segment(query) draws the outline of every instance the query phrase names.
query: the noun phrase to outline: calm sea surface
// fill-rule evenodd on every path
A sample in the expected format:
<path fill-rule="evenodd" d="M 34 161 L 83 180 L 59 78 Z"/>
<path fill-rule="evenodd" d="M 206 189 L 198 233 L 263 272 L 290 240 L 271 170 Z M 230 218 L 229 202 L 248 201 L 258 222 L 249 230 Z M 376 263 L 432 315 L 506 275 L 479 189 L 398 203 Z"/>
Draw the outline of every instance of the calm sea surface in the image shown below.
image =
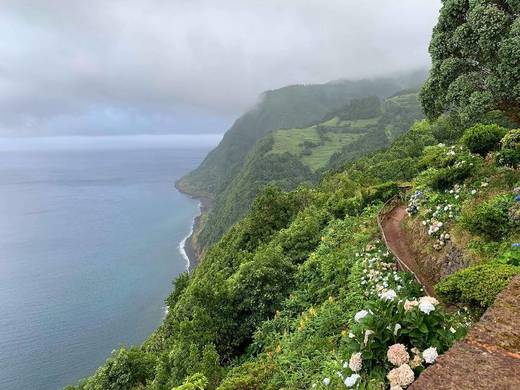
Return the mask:
<path fill-rule="evenodd" d="M 186 263 L 179 251 L 179 243 L 189 232 L 193 217 L 198 213 L 198 203 L 174 190 L 174 181 L 200 163 L 209 149 L 219 141 L 216 137 L 206 137 L 194 143 L 187 137 L 152 137 L 79 137 L 17 141 L 0 139 L 0 389 L 26 390 L 33 389 L 43 390 L 60 388 L 90 374 L 119 346 L 141 343 L 160 323 L 164 315 L 164 300 L 171 288 L 171 280 L 186 268 Z"/>

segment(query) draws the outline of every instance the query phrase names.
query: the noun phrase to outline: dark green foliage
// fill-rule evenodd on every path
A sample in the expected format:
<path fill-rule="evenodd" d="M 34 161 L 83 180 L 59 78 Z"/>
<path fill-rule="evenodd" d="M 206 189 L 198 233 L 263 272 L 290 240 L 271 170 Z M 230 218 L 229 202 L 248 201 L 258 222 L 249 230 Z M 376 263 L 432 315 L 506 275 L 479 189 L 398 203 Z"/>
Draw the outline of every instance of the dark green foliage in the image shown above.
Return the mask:
<path fill-rule="evenodd" d="M 332 156 L 327 168 L 337 168 L 349 161 L 359 158 L 371 152 L 389 147 L 392 141 L 396 139 L 411 128 L 414 122 L 424 117 L 416 94 L 408 91 L 403 91 L 386 100 L 383 106 L 382 114 L 377 123 L 377 124 L 367 129 L 365 135 L 358 140 L 345 147 L 339 152 Z"/>
<path fill-rule="evenodd" d="M 424 171 L 417 178 L 423 183 L 436 190 L 444 190 L 448 189 L 456 184 L 460 184 L 474 173 L 481 163 L 480 159 L 473 155 L 467 150 L 460 146 L 447 148 L 443 144 L 425 149 L 424 155 L 419 162 L 418 167 Z"/>
<path fill-rule="evenodd" d="M 313 149 L 325 143 L 331 132 L 340 132 L 354 133 L 359 132 L 363 134 L 358 140 L 346 145 L 340 152 L 333 155 L 327 167 L 335 166 L 346 161 L 389 146 L 391 140 L 408 130 L 415 119 L 423 118 L 416 94 L 406 92 L 405 94 L 397 93 L 382 104 L 377 97 L 357 99 L 330 115 L 353 119 L 365 119 L 370 115 L 376 115 L 374 124 L 369 124 L 364 127 L 353 128 L 348 124 L 332 128 L 321 125 L 317 127 L 319 142 L 305 140 L 302 144 L 303 150 L 298 155 L 289 153 L 272 153 L 274 139 L 271 133 L 258 141 L 247 155 L 236 175 L 219 194 L 198 237 L 198 244 L 205 249 L 217 241 L 240 218 L 246 214 L 254 198 L 266 184 L 275 184 L 286 190 L 292 190 L 302 183 L 315 182 L 319 175 L 302 162 L 301 158 L 312 153 Z M 413 165 L 402 164 L 398 167 L 392 166 L 392 174 L 397 171 L 406 172 L 411 178 Z M 391 174 L 385 178 L 391 180 Z"/>
<path fill-rule="evenodd" d="M 382 112 L 380 99 L 376 96 L 372 96 L 370 97 L 354 99 L 343 107 L 339 109 L 328 114 L 324 119 L 325 120 L 338 116 L 342 120 L 350 120 L 367 119 L 379 116 Z"/>
<path fill-rule="evenodd" d="M 156 357 L 152 354 L 146 353 L 137 348 L 126 349 L 122 348 L 106 361 L 106 363 L 97 370 L 93 377 L 78 386 L 82 390 L 131 390 L 140 386 L 144 386 L 148 380 L 153 379 L 154 369 L 156 361 Z"/>
<path fill-rule="evenodd" d="M 396 195 L 400 192 L 397 182 L 386 182 L 381 184 L 374 186 L 362 191 L 363 202 L 365 206 L 377 202 L 384 202 Z"/>
<path fill-rule="evenodd" d="M 366 96 L 387 96 L 400 88 L 400 80 L 376 79 L 377 80 L 342 81 L 318 85 L 298 85 L 290 86 L 264 93 L 261 102 L 255 107 L 240 117 L 226 133 L 219 146 L 210 153 L 198 168 L 180 180 L 178 184 L 185 191 L 199 195 L 217 196 L 224 190 L 240 171 L 247 155 L 251 150 L 257 141 L 275 129 L 301 127 L 322 119 L 326 114 L 348 103 L 351 99 Z"/>
<path fill-rule="evenodd" d="M 476 153 L 484 156 L 489 152 L 497 149 L 501 140 L 507 132 L 507 129 L 501 127 L 496 125 L 486 125 L 478 124 L 466 130 L 462 138 L 462 142 L 472 153 Z"/>
<path fill-rule="evenodd" d="M 207 222 L 204 226 L 199 236 L 199 243 L 202 247 L 206 248 L 220 239 L 225 232 L 240 218 L 245 215 L 256 196 L 267 184 L 277 185 L 284 190 L 291 190 L 301 183 L 313 179 L 314 175 L 307 166 L 303 165 L 297 157 L 288 153 L 282 154 L 268 154 L 273 142 L 272 137 L 268 136 L 257 143 L 247 158 L 241 170 L 224 191 L 216 198 L 214 206 L 208 216 Z"/>
<path fill-rule="evenodd" d="M 421 92 L 421 100 L 428 118 L 433 119 L 450 110 L 457 112 L 465 122 L 470 123 L 480 119 L 487 112 L 497 109 L 504 111 L 516 124 L 520 123 L 520 19 L 517 7 L 512 5 L 513 1 L 482 0 L 478 1 L 454 0 L 445 0 L 430 44 L 430 49 L 433 65 L 430 75 Z"/>
<path fill-rule="evenodd" d="M 166 304 L 170 307 L 174 307 L 182 293 L 183 293 L 186 287 L 188 286 L 190 278 L 188 272 L 183 272 L 178 276 L 174 282 L 174 288 L 166 300 Z"/>
<path fill-rule="evenodd" d="M 467 229 L 473 233 L 480 235 L 490 240 L 501 240 L 506 238 L 514 226 L 509 216 L 509 208 L 514 204 L 513 196 L 509 195 L 500 195 L 480 205 L 475 209 L 466 210 L 463 221 Z"/>
<path fill-rule="evenodd" d="M 461 303 L 469 305 L 473 308 L 479 310 L 485 309 L 493 303 L 497 295 L 508 283 L 512 277 L 520 273 L 520 267 L 518 267 L 498 262 L 490 262 L 490 263 L 474 266 L 457 272 L 451 275 L 436 285 L 436 291 L 440 298 L 450 303 Z"/>
<path fill-rule="evenodd" d="M 282 191 L 277 187 L 271 184 L 266 187 L 254 202 L 242 235 L 240 243 L 240 247 L 245 250 L 253 250 L 262 242 L 271 237 L 274 233 L 287 226 L 297 213 L 301 204 L 293 197 Z"/>

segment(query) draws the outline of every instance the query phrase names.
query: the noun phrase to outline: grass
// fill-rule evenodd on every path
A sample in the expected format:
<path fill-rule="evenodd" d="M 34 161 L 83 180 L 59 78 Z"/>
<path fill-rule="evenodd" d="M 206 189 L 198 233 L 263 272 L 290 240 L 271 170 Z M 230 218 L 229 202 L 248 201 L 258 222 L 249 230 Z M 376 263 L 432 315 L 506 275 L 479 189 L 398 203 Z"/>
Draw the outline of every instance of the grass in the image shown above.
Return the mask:
<path fill-rule="evenodd" d="M 344 121 L 341 122 L 341 126 L 345 126 L 350 125 L 350 127 L 355 128 L 364 128 L 370 126 L 377 125 L 378 122 L 380 118 L 380 116 L 367 119 L 360 119 L 356 120 Z"/>
<path fill-rule="evenodd" d="M 285 129 L 279 130 L 274 133 L 274 144 L 271 153 L 275 153 L 279 154 L 287 152 L 300 157 L 302 162 L 314 171 L 325 166 L 328 162 L 333 154 L 339 151 L 346 145 L 350 144 L 361 136 L 361 134 L 327 132 L 325 142 L 321 142 L 319 135 L 315 127 L 309 127 L 300 129 Z M 302 155 L 305 140 L 313 143 L 317 146 L 310 148 L 312 154 L 306 155 Z"/>
<path fill-rule="evenodd" d="M 393 102 L 401 106 L 410 106 L 415 104 L 417 100 L 417 94 L 413 93 L 402 95 L 401 95 L 390 98 L 387 99 L 387 101 Z"/>

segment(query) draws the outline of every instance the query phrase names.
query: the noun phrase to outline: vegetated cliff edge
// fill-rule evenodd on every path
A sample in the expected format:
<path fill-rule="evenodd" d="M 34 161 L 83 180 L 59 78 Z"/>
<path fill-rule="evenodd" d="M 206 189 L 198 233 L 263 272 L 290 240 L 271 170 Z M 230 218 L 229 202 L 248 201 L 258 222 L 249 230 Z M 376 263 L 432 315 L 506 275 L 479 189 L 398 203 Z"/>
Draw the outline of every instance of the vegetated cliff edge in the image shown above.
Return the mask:
<path fill-rule="evenodd" d="M 316 181 L 321 171 L 377 149 L 388 146 L 391 141 L 409 128 L 412 123 L 423 116 L 414 89 L 395 94 L 401 87 L 418 86 L 424 77 L 423 71 L 408 74 L 399 79 L 383 79 L 335 82 L 321 85 L 293 86 L 267 92 L 257 107 L 243 115 L 225 135 L 220 145 L 210 153 L 198 168 L 179 180 L 175 185 L 180 191 L 202 200 L 205 206 L 202 214 L 197 220 L 193 235 L 186 242 L 189 252 L 197 256 L 214 243 L 236 222 L 245 214 L 260 189 L 266 184 L 275 183 L 285 190 L 291 190 L 301 183 Z M 391 96 L 383 101 L 379 97 Z M 211 213 L 209 205 L 215 206 Z"/>

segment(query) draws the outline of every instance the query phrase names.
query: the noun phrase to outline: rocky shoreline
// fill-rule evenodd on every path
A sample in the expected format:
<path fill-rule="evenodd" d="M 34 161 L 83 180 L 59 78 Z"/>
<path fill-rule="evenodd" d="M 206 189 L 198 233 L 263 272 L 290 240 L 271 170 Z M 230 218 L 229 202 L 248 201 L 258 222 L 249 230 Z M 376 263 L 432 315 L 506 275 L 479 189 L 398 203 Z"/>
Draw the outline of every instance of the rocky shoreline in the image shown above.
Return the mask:
<path fill-rule="evenodd" d="M 199 248 L 196 247 L 193 242 L 193 238 L 200 229 L 200 225 L 202 217 L 208 212 L 212 205 L 212 201 L 209 197 L 201 196 L 188 192 L 180 187 L 179 182 L 175 182 L 175 187 L 178 191 L 187 196 L 191 198 L 199 201 L 199 214 L 194 218 L 192 228 L 192 232 L 190 236 L 184 241 L 184 250 L 189 261 L 189 265 L 188 272 L 192 272 L 199 263 L 201 254 Z"/>

